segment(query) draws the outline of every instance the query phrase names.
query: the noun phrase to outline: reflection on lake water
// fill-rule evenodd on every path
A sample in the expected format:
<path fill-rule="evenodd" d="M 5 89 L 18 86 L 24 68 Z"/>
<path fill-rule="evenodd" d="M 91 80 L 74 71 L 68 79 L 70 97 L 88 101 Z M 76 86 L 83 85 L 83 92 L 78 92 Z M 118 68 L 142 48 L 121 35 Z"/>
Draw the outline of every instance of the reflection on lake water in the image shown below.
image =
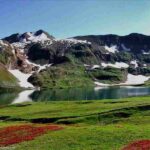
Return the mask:
<path fill-rule="evenodd" d="M 79 88 L 61 89 L 53 90 L 53 89 L 37 91 L 33 90 L 26 90 L 19 93 L 13 92 L 0 92 L 0 105 L 15 103 L 25 102 L 30 101 L 59 101 L 66 100 L 64 101 L 79 100 L 91 100 L 110 99 L 121 98 L 135 96 L 150 95 L 150 87 L 137 87 L 125 86 L 123 87 L 97 87 L 93 89 L 94 88 Z"/>
<path fill-rule="evenodd" d="M 26 90 L 21 92 L 20 92 L 16 98 L 12 101 L 12 104 L 24 102 L 32 102 L 32 98 L 29 96 L 35 91 L 33 90 Z"/>

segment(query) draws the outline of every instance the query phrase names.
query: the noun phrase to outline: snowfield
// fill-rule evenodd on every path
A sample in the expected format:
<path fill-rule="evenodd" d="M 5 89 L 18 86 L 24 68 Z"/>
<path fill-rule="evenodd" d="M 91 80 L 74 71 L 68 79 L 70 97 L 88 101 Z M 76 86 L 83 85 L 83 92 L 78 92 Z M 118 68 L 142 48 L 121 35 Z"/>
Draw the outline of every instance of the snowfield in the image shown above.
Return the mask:
<path fill-rule="evenodd" d="M 49 44 L 48 45 L 52 44 L 52 41 L 54 41 L 49 38 L 48 37 L 45 33 L 43 33 L 37 36 L 36 34 L 35 36 L 35 33 L 28 32 L 26 33 L 29 37 L 27 39 L 25 38 L 20 38 L 20 40 L 21 41 L 12 43 L 12 45 L 18 48 L 19 48 L 20 52 L 22 52 L 23 54 L 25 46 L 28 44 L 32 43 L 33 41 L 33 43 L 40 42 L 45 44 L 45 45 Z"/>
<path fill-rule="evenodd" d="M 18 79 L 19 83 L 20 86 L 26 88 L 33 88 L 34 86 L 26 80 L 28 80 L 28 78 L 33 74 L 27 74 L 23 73 L 17 69 L 13 70 L 7 70 L 12 74 Z"/>
<path fill-rule="evenodd" d="M 95 85 L 104 87 L 107 86 L 105 87 L 110 86 L 110 84 L 106 84 L 98 82 L 95 82 L 94 81 Z"/>
<path fill-rule="evenodd" d="M 121 44 L 121 46 L 123 49 L 123 50 L 127 51 L 131 51 L 131 49 L 126 47 L 124 44 Z"/>
<path fill-rule="evenodd" d="M 8 44 L 4 43 L 3 40 L 0 40 L 0 44 L 6 46 L 8 46 Z"/>
<path fill-rule="evenodd" d="M 31 36 L 27 39 L 33 42 L 37 42 L 41 41 L 50 40 L 47 36 L 47 35 L 43 33 L 37 36 L 35 36 L 35 35 L 30 33 L 29 36 Z"/>
<path fill-rule="evenodd" d="M 142 75 L 136 75 L 128 74 L 127 77 L 127 81 L 124 83 L 120 83 L 123 85 L 137 85 L 144 84 L 144 82 L 150 79 L 150 77 L 149 77 Z"/>
<path fill-rule="evenodd" d="M 39 67 L 38 73 L 39 72 L 44 69 L 46 69 L 46 68 L 51 66 L 53 64 L 48 64 L 42 65 L 31 62 L 27 59 L 26 60 L 27 63 L 32 65 L 35 66 Z"/>
<path fill-rule="evenodd" d="M 27 74 L 26 74 L 22 72 L 17 69 L 11 70 L 12 69 L 7 70 L 12 74 L 18 79 L 19 83 L 20 86 L 26 88 L 34 88 L 34 86 L 26 80 L 28 80 L 28 79 L 32 74 L 33 73 Z M 46 69 L 46 68 L 51 66 L 53 64 L 48 64 L 42 65 L 33 63 L 26 59 L 26 61 L 28 64 L 32 64 L 34 66 L 38 66 L 39 68 L 38 72 L 39 72 L 44 69 Z"/>
<path fill-rule="evenodd" d="M 138 66 L 137 60 L 133 60 L 129 63 L 135 66 L 136 69 Z"/>
<path fill-rule="evenodd" d="M 105 48 L 108 52 L 113 53 L 118 52 L 117 47 L 116 45 L 109 47 L 106 45 Z"/>
<path fill-rule="evenodd" d="M 91 69 L 96 69 L 101 67 L 98 65 L 93 65 Z"/>
<path fill-rule="evenodd" d="M 107 63 L 103 63 L 105 62 L 101 63 L 102 67 L 105 67 L 103 68 L 108 67 L 121 68 L 128 68 L 129 66 L 129 65 L 123 62 L 116 62 L 115 64 Z"/>
<path fill-rule="evenodd" d="M 30 82 L 29 84 L 28 79 L 32 74 L 33 72 L 29 74 L 26 74 L 22 72 L 17 69 L 11 70 L 12 69 L 7 70 L 12 74 L 18 79 L 19 83 L 20 86 L 26 88 L 34 88 L 34 87 Z M 26 61 L 28 64 L 32 64 L 34 66 L 38 66 L 39 68 L 38 72 L 39 72 L 44 69 L 46 69 L 46 67 L 49 67 L 53 64 L 48 64 L 42 65 L 33 63 L 26 59 Z"/>
<path fill-rule="evenodd" d="M 26 33 L 28 36 L 27 40 L 26 38 L 21 38 L 19 42 L 22 43 L 35 42 L 43 41 L 48 40 L 50 40 L 46 34 L 44 33 L 39 34 L 41 35 L 36 36 L 38 35 L 35 35 L 34 31 L 33 33 L 29 32 Z"/>
<path fill-rule="evenodd" d="M 61 39 L 57 41 L 65 41 L 75 44 L 81 43 L 86 44 L 90 44 L 92 43 L 85 40 L 78 40 L 73 38 L 70 38 L 66 39 Z"/>
<path fill-rule="evenodd" d="M 116 86 L 117 85 L 121 86 L 124 85 L 122 86 L 135 85 L 139 85 L 144 84 L 144 82 L 150 79 L 150 77 L 149 77 L 142 75 L 135 75 L 129 74 L 128 73 L 126 82 L 117 84 L 106 84 L 98 82 L 94 82 L 96 86 L 106 87 L 109 86 Z"/>
<path fill-rule="evenodd" d="M 15 42 L 11 44 L 13 45 L 11 46 L 17 47 L 20 51 L 20 52 L 24 53 L 24 49 L 27 43 Z"/>
<path fill-rule="evenodd" d="M 144 55 L 149 55 L 150 53 L 150 51 L 146 52 L 144 50 L 142 51 Z"/>
<path fill-rule="evenodd" d="M 96 69 L 101 68 L 101 66 L 104 68 L 108 67 L 119 68 L 117 69 L 123 68 L 127 68 L 130 66 L 126 63 L 122 62 L 117 62 L 114 64 L 102 62 L 101 65 L 92 65 L 91 69 Z M 85 67 L 90 67 L 90 65 L 84 64 Z"/>

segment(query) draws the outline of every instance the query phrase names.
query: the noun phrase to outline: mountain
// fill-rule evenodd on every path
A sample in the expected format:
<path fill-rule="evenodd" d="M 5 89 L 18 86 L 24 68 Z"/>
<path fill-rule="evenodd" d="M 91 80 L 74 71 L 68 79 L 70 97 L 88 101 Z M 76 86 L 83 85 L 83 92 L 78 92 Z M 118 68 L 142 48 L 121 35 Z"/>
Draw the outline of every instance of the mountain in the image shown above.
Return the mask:
<path fill-rule="evenodd" d="M 2 40 L 7 41 L 10 43 L 21 42 L 35 42 L 45 40 L 54 39 L 54 37 L 50 35 L 46 32 L 43 30 L 39 30 L 35 32 L 26 32 L 22 34 L 16 33 L 17 34 L 13 34 L 9 36 L 2 39 Z"/>
<path fill-rule="evenodd" d="M 107 45 L 109 47 L 113 45 L 115 45 L 119 51 L 131 51 L 131 52 L 136 54 L 137 53 L 150 53 L 150 36 L 148 36 L 141 34 L 135 33 L 130 34 L 125 36 L 111 35 L 113 34 L 107 35 L 95 35 L 81 36 L 73 37 L 76 39 L 82 40 L 86 40 L 91 42 L 96 45 L 100 45 L 103 46 Z"/>
<path fill-rule="evenodd" d="M 57 39 L 43 30 L 39 30 L 35 32 L 26 32 L 22 34 L 17 33 L 9 36 L 0 40 L 0 61 L 10 73 L 17 77 L 20 82 L 20 86 L 29 87 L 54 88 L 78 87 L 87 86 L 94 86 L 94 84 L 104 86 L 111 84 L 144 84 L 145 81 L 149 79 L 150 73 L 150 36 L 134 33 L 125 36 L 111 35 L 97 35 L 77 36 L 72 38 L 64 39 Z M 131 83 L 131 76 L 138 80 L 141 78 L 141 80 L 135 83 Z M 23 77 L 25 81 L 21 81 Z"/>

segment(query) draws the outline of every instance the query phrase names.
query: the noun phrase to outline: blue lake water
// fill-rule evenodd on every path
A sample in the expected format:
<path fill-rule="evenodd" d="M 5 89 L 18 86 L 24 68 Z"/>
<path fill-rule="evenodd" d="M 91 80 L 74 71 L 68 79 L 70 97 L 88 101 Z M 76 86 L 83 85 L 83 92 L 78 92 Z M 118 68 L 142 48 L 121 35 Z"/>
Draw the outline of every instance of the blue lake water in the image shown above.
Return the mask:
<path fill-rule="evenodd" d="M 7 91 L 0 92 L 0 105 L 3 105 L 15 103 L 30 101 L 62 101 L 83 100 L 92 100 L 111 99 L 115 99 L 128 97 L 139 96 L 145 96 L 150 95 L 150 87 L 137 87 L 128 86 L 124 87 L 112 87 L 98 88 L 100 87 L 92 88 L 77 88 L 63 89 L 51 90 L 53 89 L 47 90 L 42 90 L 38 91 L 32 90 L 26 90 L 19 93 Z"/>

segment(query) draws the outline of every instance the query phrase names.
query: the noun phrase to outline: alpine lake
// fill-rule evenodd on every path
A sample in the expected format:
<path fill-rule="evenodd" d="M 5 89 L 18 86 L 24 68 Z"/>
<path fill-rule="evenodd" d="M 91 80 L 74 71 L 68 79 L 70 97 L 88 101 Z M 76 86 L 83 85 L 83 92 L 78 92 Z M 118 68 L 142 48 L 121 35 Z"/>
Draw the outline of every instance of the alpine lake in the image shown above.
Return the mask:
<path fill-rule="evenodd" d="M 26 90 L 19 92 L 7 90 L 0 90 L 0 105 L 5 105 L 17 103 L 26 102 L 37 102 L 41 101 L 45 102 L 50 101 L 68 101 L 87 100 L 93 100 L 112 99 L 116 99 L 129 97 L 140 96 L 146 96 L 150 95 L 150 87 L 134 86 L 118 86 L 114 87 L 105 87 L 85 88 L 76 88 L 62 89 L 58 89 L 38 90 Z"/>

